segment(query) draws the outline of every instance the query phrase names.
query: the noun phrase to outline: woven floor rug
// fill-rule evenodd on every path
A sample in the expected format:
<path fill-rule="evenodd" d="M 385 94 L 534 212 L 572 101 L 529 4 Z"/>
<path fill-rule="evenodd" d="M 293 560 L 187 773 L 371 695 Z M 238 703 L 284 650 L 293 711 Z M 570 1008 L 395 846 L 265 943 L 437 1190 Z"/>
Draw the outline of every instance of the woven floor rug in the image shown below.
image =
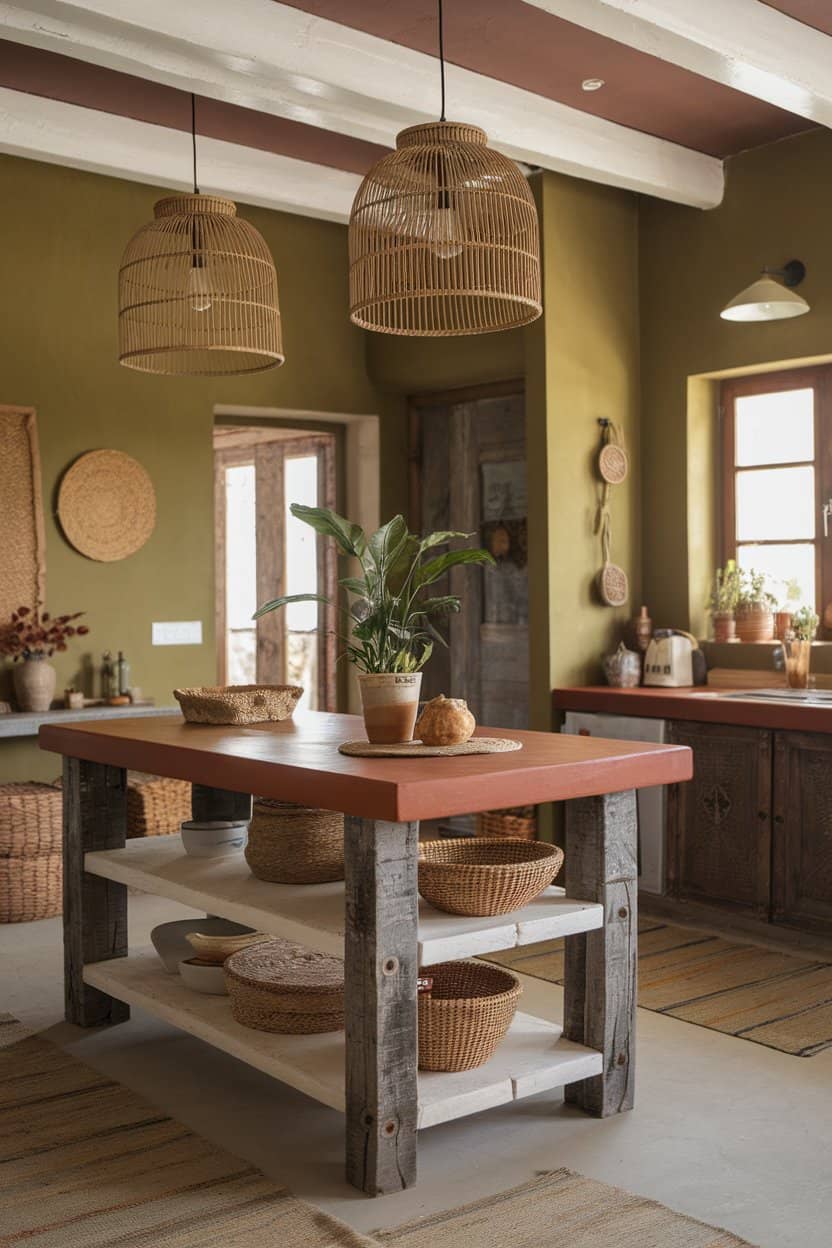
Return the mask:
<path fill-rule="evenodd" d="M 0 1244 L 5 1248 L 165 1248 L 367 1248 L 372 1242 L 275 1185 L 249 1164 L 221 1151 L 134 1094 L 48 1042 L 27 1033 L 18 1021 L 0 1014 Z"/>
<path fill-rule="evenodd" d="M 745 1240 L 677 1213 L 660 1204 L 563 1169 L 539 1177 L 519 1187 L 443 1213 L 434 1214 L 388 1231 L 375 1232 L 380 1243 L 408 1248 L 524 1248 L 752 1248 Z"/>
<path fill-rule="evenodd" d="M 638 1002 L 641 1007 L 758 1043 L 789 1054 L 808 1057 L 832 1045 L 832 964 L 761 947 L 738 944 L 701 931 L 644 918 L 639 926 Z M 530 976 L 558 983 L 563 983 L 563 942 L 559 940 L 530 945 L 490 956 L 488 960 Z"/>

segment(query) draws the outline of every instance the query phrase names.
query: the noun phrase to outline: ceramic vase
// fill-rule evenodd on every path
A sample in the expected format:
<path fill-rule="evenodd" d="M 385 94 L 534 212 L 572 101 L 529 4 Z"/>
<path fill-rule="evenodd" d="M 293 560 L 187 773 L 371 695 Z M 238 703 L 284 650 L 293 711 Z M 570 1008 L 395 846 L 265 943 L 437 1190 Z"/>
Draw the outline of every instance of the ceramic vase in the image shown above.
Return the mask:
<path fill-rule="evenodd" d="M 412 740 L 418 711 L 422 674 L 418 673 L 397 673 L 359 674 L 359 682 L 365 726 L 369 742 L 377 744 L 397 744 Z"/>
<path fill-rule="evenodd" d="M 772 611 L 764 602 L 742 604 L 736 608 L 736 632 L 741 641 L 749 643 L 765 641 L 772 641 L 774 634 L 774 617 Z"/>
<path fill-rule="evenodd" d="M 720 643 L 736 641 L 736 621 L 733 611 L 714 612 L 712 618 L 713 624 L 714 642 Z"/>
<path fill-rule="evenodd" d="M 13 680 L 16 699 L 19 709 L 26 712 L 44 712 L 50 709 L 54 696 L 56 685 L 56 670 L 46 659 L 46 657 L 28 659 L 15 665 L 13 671 Z"/>

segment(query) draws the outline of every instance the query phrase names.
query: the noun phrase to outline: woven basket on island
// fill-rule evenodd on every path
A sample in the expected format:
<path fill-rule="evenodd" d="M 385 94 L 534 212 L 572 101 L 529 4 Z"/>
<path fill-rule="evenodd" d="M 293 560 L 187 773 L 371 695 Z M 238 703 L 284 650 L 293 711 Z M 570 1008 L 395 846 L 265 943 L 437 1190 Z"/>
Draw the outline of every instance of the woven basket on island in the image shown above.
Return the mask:
<path fill-rule="evenodd" d="M 271 799 L 255 798 L 245 856 L 253 875 L 264 881 L 294 884 L 314 884 L 344 879 L 344 816 L 339 813 Z"/>
<path fill-rule="evenodd" d="M 522 989 L 516 976 L 501 968 L 469 959 L 428 966 L 419 975 L 433 984 L 428 991 L 420 991 L 418 999 L 418 1064 L 420 1069 L 434 1071 L 462 1071 L 481 1066 L 490 1059 L 509 1028 L 515 1013 Z"/>
<path fill-rule="evenodd" d="M 424 841 L 419 847 L 418 885 L 420 894 L 432 905 L 443 912 L 471 916 L 492 916 L 510 913 L 528 904 L 551 883 L 563 863 L 563 852 L 559 847 L 541 842 L 471 837 Z"/>
<path fill-rule="evenodd" d="M 0 923 L 26 922 L 55 916 L 62 912 L 62 792 L 56 786 L 32 782 L 0 784 Z"/>
<path fill-rule="evenodd" d="M 537 831 L 536 809 L 533 805 L 480 812 L 477 816 L 477 834 L 484 837 L 499 838 L 515 838 L 523 840 L 535 840 Z"/>
<path fill-rule="evenodd" d="M 280 722 L 290 718 L 303 692 L 303 687 L 286 685 L 236 685 L 230 686 L 183 688 L 173 690 L 174 696 L 180 704 L 184 719 L 190 723 L 216 725 L 240 725 L 267 722 Z"/>
<path fill-rule="evenodd" d="M 233 1018 L 242 1025 L 267 1032 L 287 1034 L 310 1034 L 340 1030 L 344 1025 L 344 971 L 342 959 L 322 954 L 290 941 L 279 939 L 251 945 L 229 956 L 223 965 Z"/>

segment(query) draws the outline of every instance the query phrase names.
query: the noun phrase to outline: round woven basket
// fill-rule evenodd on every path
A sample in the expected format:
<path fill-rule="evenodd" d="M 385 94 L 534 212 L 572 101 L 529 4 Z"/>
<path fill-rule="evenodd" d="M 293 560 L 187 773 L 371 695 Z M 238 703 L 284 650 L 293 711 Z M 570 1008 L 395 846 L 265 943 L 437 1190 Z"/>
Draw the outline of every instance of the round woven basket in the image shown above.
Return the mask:
<path fill-rule="evenodd" d="M 247 947 L 226 959 L 224 967 L 233 1018 L 242 1025 L 267 1032 L 289 1034 L 308 1034 L 340 1030 L 344 1025 L 344 972 L 342 959 L 316 952 L 287 940 L 274 940 Z"/>
<path fill-rule="evenodd" d="M 477 832 L 479 836 L 494 838 L 508 838 L 524 840 L 535 840 L 537 828 L 536 814 L 534 805 L 482 812 L 477 815 Z"/>
<path fill-rule="evenodd" d="M 270 799 L 255 798 L 245 856 L 253 875 L 264 881 L 294 884 L 310 884 L 341 880 L 344 876 L 344 816 L 338 813 Z"/>
<path fill-rule="evenodd" d="M 489 1060 L 508 1030 L 515 1013 L 522 989 L 518 978 L 502 968 L 474 961 L 467 960 L 437 964 L 426 968 L 419 973 L 434 980 L 430 992 L 420 992 L 418 999 L 418 1064 L 420 1069 L 447 1072 L 467 1070 L 481 1066 Z"/>
<path fill-rule="evenodd" d="M 45 853 L 38 857 L 0 857 L 0 923 L 27 922 L 52 917 L 62 912 L 62 853 Z"/>
<path fill-rule="evenodd" d="M 432 905 L 443 912 L 472 916 L 490 916 L 506 914 L 527 904 L 550 884 L 563 863 L 563 852 L 559 847 L 536 841 L 471 837 L 422 842 L 419 848 L 418 884 L 420 893 Z"/>
<path fill-rule="evenodd" d="M 62 789 L 51 785 L 33 782 L 12 782 L 0 785 L 0 858 L 15 857 L 36 857 L 62 851 Z"/>
<path fill-rule="evenodd" d="M 148 473 L 135 459 L 119 451 L 107 449 L 83 454 L 65 473 L 58 493 L 58 514 L 64 534 L 74 548 L 90 559 L 107 562 L 120 560 L 138 551 L 147 541 L 154 530 L 156 518 L 156 501 L 154 488 Z"/>

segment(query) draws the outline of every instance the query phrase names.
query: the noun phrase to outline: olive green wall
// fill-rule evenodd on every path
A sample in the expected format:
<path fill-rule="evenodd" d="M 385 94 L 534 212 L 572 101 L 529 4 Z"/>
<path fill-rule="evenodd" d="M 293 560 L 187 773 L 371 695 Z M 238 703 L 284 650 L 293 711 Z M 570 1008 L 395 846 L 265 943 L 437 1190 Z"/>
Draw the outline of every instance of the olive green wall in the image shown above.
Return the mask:
<path fill-rule="evenodd" d="M 832 132 L 820 129 L 740 156 L 727 163 L 727 189 L 722 205 L 708 213 L 646 198 L 640 205 L 640 301 L 643 411 L 642 430 L 644 596 L 655 622 L 702 630 L 702 600 L 715 554 L 717 457 L 713 439 L 716 408 L 715 386 L 701 375 L 728 370 L 751 371 L 767 365 L 797 364 L 832 351 L 832 289 L 828 280 L 832 259 L 828 204 L 832 190 Z M 778 266 L 795 256 L 807 265 L 807 276 L 800 289 L 811 305 L 811 313 L 791 320 L 752 324 L 725 322 L 718 312 L 733 295 L 754 280 L 763 265 Z"/>
<path fill-rule="evenodd" d="M 123 649 L 131 662 L 133 680 L 161 703 L 170 703 L 172 688 L 214 679 L 212 411 L 215 404 L 262 405 L 322 411 L 370 413 L 380 410 L 365 368 L 364 335 L 347 321 L 347 231 L 341 226 L 248 207 L 240 210 L 263 234 L 277 262 L 286 362 L 282 368 L 258 376 L 221 379 L 159 378 L 132 372 L 117 363 L 116 279 L 121 254 L 129 237 L 152 216 L 153 204 L 164 192 L 151 187 L 16 158 L 0 157 L 0 236 L 3 240 L 3 298 L 0 302 L 0 402 L 37 408 L 47 535 L 47 598 L 52 611 L 86 610 L 91 631 L 86 644 L 56 658 L 60 688 L 77 677 L 79 662 L 87 651 L 97 663 L 104 648 Z M 157 529 L 142 551 L 117 564 L 87 561 L 64 541 L 53 518 L 55 487 L 63 471 L 82 451 L 111 446 L 135 456 L 147 469 L 157 490 Z M 382 426 L 382 509 L 396 508 L 406 486 L 403 427 L 393 411 Z M 0 775 L 6 778 L 54 775 L 56 760 L 38 753 L 33 742 L 0 744 Z M 204 645 L 196 647 L 150 647 L 152 620 L 202 620 Z"/>

